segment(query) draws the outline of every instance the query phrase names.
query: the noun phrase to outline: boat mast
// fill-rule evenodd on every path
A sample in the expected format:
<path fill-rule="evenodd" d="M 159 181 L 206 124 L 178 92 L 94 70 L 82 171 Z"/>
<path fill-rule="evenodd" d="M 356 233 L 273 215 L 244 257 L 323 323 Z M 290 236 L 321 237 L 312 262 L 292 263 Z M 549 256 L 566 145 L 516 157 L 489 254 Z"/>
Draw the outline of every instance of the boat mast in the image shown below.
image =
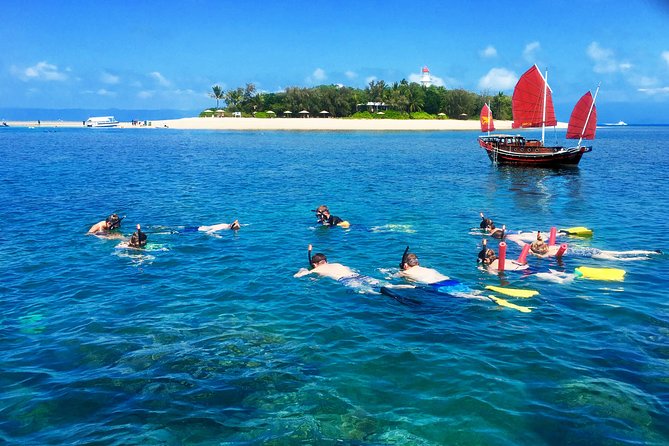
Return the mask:
<path fill-rule="evenodd" d="M 547 82 L 548 72 L 547 69 L 545 73 L 544 84 L 543 109 L 542 120 L 542 133 L 541 142 L 544 146 L 545 131 L 546 109 L 546 101 L 548 84 Z"/>
<path fill-rule="evenodd" d="M 598 92 L 600 88 L 601 82 L 598 85 L 595 93 L 586 119 L 578 142 L 578 147 L 580 148 L 582 140 L 583 140 L 583 135 L 585 132 L 589 122 L 595 103 Z"/>

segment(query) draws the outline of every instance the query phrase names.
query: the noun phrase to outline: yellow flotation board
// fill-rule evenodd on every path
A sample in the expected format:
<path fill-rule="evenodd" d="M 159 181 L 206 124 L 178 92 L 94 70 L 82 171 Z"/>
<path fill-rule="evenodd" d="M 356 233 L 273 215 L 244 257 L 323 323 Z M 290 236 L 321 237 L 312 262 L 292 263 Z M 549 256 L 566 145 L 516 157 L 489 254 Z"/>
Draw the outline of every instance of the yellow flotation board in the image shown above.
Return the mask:
<path fill-rule="evenodd" d="M 569 235 L 571 235 L 583 237 L 591 237 L 593 234 L 593 230 L 585 227 L 571 227 L 573 228 L 561 229 L 560 228 L 560 232 Z"/>
<path fill-rule="evenodd" d="M 350 223 L 347 221 L 343 221 L 339 223 L 336 225 L 343 228 L 348 228 L 350 227 Z"/>
<path fill-rule="evenodd" d="M 495 296 L 489 295 L 491 296 L 487 296 L 497 304 L 504 307 L 515 309 L 519 311 L 524 313 L 528 313 L 532 311 L 531 308 L 517 305 L 509 302 L 507 300 L 499 298 Z"/>
<path fill-rule="evenodd" d="M 575 269 L 575 274 L 579 277 L 595 280 L 614 281 L 623 281 L 624 279 L 625 271 L 621 269 L 611 268 L 601 268 L 581 266 Z"/>
<path fill-rule="evenodd" d="M 507 288 L 495 286 L 486 286 L 486 289 L 493 291 L 510 296 L 520 298 L 529 298 L 539 294 L 539 292 L 535 290 L 515 289 L 511 288 Z"/>

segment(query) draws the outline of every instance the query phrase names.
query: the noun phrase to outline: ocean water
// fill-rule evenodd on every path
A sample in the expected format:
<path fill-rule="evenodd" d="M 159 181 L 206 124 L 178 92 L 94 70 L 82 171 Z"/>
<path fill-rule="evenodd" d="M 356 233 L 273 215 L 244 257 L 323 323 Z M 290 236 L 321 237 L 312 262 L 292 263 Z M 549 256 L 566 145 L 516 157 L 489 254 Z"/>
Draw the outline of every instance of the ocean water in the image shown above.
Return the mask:
<path fill-rule="evenodd" d="M 665 162 L 669 127 L 600 129 L 593 152 L 585 155 L 579 167 L 561 170 L 525 169 L 493 166 L 476 143 L 477 132 L 368 133 L 179 131 L 163 129 L 0 129 L 0 309 L 0 444 L 314 445 L 565 445 L 669 444 L 669 331 L 667 217 L 669 190 Z M 307 244 L 363 274 L 392 283 L 404 248 L 409 244 L 424 266 L 433 267 L 477 291 L 494 284 L 539 290 L 531 299 L 506 299 L 533 310 L 527 314 L 483 299 L 468 299 L 403 289 L 420 304 L 409 305 L 324 278 L 292 276 L 307 263 Z M 559 239 L 574 247 L 610 250 L 661 249 L 666 253 L 635 261 L 612 261 L 568 254 L 560 261 L 530 257 L 531 270 L 494 275 L 477 268 L 479 211 L 510 229 L 530 230 L 584 226 L 595 229 L 592 239 Z M 146 251 L 120 250 L 119 241 L 85 235 L 89 227 L 113 211 L 126 216 L 121 230 L 127 237 L 140 222 L 151 242 Z M 570 273 L 579 265 L 625 269 L 623 283 L 578 279 L 563 284 L 539 279 L 549 269 Z M 353 224 L 350 229 L 315 227 L 312 210 L 321 203 Z M 239 231 L 179 233 L 180 227 L 230 222 L 236 218 L 244 225 Z M 517 257 L 521 248 L 509 242 L 509 257 Z"/>

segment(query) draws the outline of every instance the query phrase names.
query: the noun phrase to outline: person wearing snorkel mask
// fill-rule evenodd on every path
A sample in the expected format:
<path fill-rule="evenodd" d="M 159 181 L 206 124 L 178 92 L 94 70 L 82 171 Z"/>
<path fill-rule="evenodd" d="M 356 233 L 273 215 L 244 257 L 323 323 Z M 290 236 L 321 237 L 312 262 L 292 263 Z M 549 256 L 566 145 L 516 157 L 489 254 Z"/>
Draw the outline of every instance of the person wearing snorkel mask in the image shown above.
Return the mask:
<path fill-rule="evenodd" d="M 480 213 L 481 218 L 480 227 L 482 229 L 489 235 L 497 239 L 503 239 L 505 236 L 506 228 L 504 225 L 501 229 L 496 227 L 492 219 L 485 217 L 483 213 Z"/>
<path fill-rule="evenodd" d="M 95 224 L 90 228 L 88 232 L 89 234 L 104 235 L 108 235 L 115 230 L 120 229 L 121 223 L 124 217 L 119 217 L 116 213 L 112 214 L 104 220 L 99 222 Z"/>
<path fill-rule="evenodd" d="M 321 205 L 315 210 L 317 218 L 319 223 L 325 226 L 337 226 L 345 221 L 339 217 L 331 215 L 329 210 L 327 206 Z"/>
<path fill-rule="evenodd" d="M 411 281 L 426 284 L 432 284 L 444 281 L 449 279 L 449 277 L 442 274 L 434 269 L 421 266 L 415 253 L 409 253 L 407 248 L 401 262 L 399 275 Z"/>
<path fill-rule="evenodd" d="M 134 248 L 144 248 L 147 243 L 147 237 L 145 233 L 141 231 L 141 227 L 138 223 L 136 227 L 137 230 L 132 235 L 128 243 L 128 246 Z"/>

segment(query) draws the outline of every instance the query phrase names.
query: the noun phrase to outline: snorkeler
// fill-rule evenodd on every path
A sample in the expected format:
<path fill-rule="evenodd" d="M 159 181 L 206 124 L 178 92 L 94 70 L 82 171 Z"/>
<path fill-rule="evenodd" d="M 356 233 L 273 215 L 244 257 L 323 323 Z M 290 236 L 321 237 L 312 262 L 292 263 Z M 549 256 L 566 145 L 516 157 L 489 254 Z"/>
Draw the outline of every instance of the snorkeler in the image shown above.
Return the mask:
<path fill-rule="evenodd" d="M 476 263 L 481 262 L 483 266 L 489 270 L 500 270 L 499 258 L 498 257 L 493 250 L 487 247 L 487 240 L 483 238 L 482 244 L 482 248 L 478 254 Z M 502 270 L 515 271 L 526 269 L 530 267 L 525 263 L 505 258 Z"/>
<path fill-rule="evenodd" d="M 238 220 L 234 220 L 231 224 L 223 223 L 214 225 L 204 226 L 187 226 L 183 229 L 177 232 L 183 233 L 188 232 L 205 232 L 210 233 L 217 232 L 223 230 L 239 230 L 241 226 Z"/>
<path fill-rule="evenodd" d="M 484 230 L 487 234 L 497 239 L 503 239 L 507 230 L 504 224 L 501 229 L 496 227 L 492 219 L 486 218 L 482 212 L 480 214 L 482 220 L 480 224 L 480 228 Z"/>
<path fill-rule="evenodd" d="M 410 281 L 426 284 L 435 284 L 446 280 L 450 280 L 448 276 L 446 276 L 434 269 L 421 266 L 415 253 L 409 253 L 409 247 L 407 246 L 402 258 L 399 275 Z"/>
<path fill-rule="evenodd" d="M 106 235 L 115 230 L 120 228 L 121 222 L 125 217 L 119 217 L 116 213 L 112 214 L 104 220 L 97 223 L 90 228 L 88 232 L 90 234 L 102 235 Z"/>
<path fill-rule="evenodd" d="M 536 240 L 531 243 L 530 247 L 530 251 L 535 254 L 542 256 L 548 254 L 549 254 L 549 246 L 544 242 L 540 232 L 538 230 Z"/>
<path fill-rule="evenodd" d="M 331 215 L 329 210 L 326 205 L 321 205 L 314 211 L 316 214 L 319 223 L 325 226 L 339 226 L 347 227 L 349 224 L 341 218 L 336 216 Z"/>
<path fill-rule="evenodd" d="M 147 237 L 145 233 L 141 231 L 141 227 L 140 224 L 137 224 L 136 229 L 137 229 L 132 235 L 128 243 L 128 246 L 134 248 L 144 248 L 147 243 Z"/>
<path fill-rule="evenodd" d="M 308 245 L 308 258 L 311 269 L 302 268 L 293 276 L 297 278 L 311 274 L 315 274 L 332 279 L 348 287 L 355 288 L 358 292 L 378 293 L 378 289 L 383 285 L 379 280 L 368 276 L 361 275 L 345 265 L 338 263 L 329 263 L 326 256 L 320 252 L 312 256 L 312 244 Z"/>

